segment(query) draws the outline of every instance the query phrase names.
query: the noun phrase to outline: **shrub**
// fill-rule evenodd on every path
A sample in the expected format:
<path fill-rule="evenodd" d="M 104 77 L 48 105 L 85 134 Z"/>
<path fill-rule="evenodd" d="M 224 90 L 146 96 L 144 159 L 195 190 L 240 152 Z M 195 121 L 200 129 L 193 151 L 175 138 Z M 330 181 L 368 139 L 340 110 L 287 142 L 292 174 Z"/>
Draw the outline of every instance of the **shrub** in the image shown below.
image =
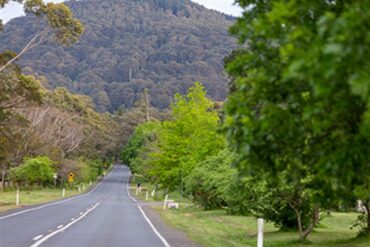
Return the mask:
<path fill-rule="evenodd" d="M 198 164 L 186 178 L 185 183 L 186 190 L 190 192 L 193 196 L 195 201 L 201 205 L 207 210 L 228 206 L 226 200 L 229 192 L 229 188 L 235 180 L 236 170 L 232 169 L 231 166 L 233 155 L 227 150 L 223 150 L 216 155 L 208 157 L 205 161 Z"/>
<path fill-rule="evenodd" d="M 44 185 L 50 183 L 53 179 L 53 175 L 55 171 L 54 166 L 53 168 L 53 163 L 48 157 L 44 156 L 40 156 L 33 158 L 25 158 L 23 163 L 19 167 L 13 168 L 10 172 L 12 180 L 19 183 L 23 183 L 27 185 Z"/>

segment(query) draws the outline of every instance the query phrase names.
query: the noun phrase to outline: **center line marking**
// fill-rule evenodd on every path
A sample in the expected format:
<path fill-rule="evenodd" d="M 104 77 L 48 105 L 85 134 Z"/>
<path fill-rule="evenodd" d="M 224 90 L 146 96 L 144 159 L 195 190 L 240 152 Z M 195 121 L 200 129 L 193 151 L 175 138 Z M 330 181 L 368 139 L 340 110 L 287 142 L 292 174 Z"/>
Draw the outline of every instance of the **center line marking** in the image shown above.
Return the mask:
<path fill-rule="evenodd" d="M 43 237 L 43 235 L 39 235 L 35 237 L 34 236 L 33 240 L 36 241 L 41 238 Z"/>
<path fill-rule="evenodd" d="M 71 222 L 62 228 L 51 233 L 42 238 L 32 245 L 29 247 L 37 247 L 41 245 L 41 244 L 47 240 L 60 232 L 61 232 L 65 230 L 77 222 L 81 220 L 81 219 L 92 211 L 101 204 L 102 201 L 101 201 L 96 204 L 89 210 L 85 212 L 85 213 L 75 220 Z"/>

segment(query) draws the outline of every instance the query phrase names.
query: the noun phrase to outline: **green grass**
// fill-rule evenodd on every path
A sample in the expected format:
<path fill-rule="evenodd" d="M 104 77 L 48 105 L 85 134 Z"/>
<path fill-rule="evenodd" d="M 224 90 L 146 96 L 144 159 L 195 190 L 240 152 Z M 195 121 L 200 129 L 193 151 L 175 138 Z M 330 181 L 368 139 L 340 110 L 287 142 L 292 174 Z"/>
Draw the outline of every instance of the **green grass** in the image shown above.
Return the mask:
<path fill-rule="evenodd" d="M 204 246 L 211 247 L 244 246 L 256 246 L 257 222 L 254 217 L 226 215 L 225 211 L 221 210 L 208 211 L 204 211 L 198 208 L 184 208 L 177 210 L 162 210 L 159 206 L 156 209 L 162 217 L 166 223 L 185 232 L 190 238 Z M 307 242 L 303 243 L 299 241 L 297 232 L 280 232 L 270 223 L 265 224 L 264 246 L 267 247 L 361 247 L 370 247 L 370 237 L 364 238 L 356 239 L 356 230 L 351 230 L 350 227 L 357 217 L 356 213 L 332 213 L 332 216 L 323 216 L 319 226 L 315 230 L 308 238 Z"/>
<path fill-rule="evenodd" d="M 62 199 L 62 189 L 52 189 L 46 188 L 44 189 L 34 190 L 28 191 L 20 190 L 20 205 L 16 206 L 16 191 L 10 191 L 0 192 L 0 212 L 3 212 L 12 209 L 20 208 L 26 206 L 38 204 L 56 200 Z M 80 193 L 75 189 L 66 189 L 65 196 L 69 197 Z"/>

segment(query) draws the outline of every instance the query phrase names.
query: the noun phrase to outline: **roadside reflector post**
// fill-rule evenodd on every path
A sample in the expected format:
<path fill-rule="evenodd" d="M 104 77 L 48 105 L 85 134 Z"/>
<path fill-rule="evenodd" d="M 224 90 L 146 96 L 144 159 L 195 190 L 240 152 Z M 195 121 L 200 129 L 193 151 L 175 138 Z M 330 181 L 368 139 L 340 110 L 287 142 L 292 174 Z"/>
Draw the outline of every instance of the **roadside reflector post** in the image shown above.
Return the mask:
<path fill-rule="evenodd" d="M 163 207 L 163 210 L 167 209 L 166 208 L 167 203 L 168 199 L 168 194 L 166 194 Z"/>
<path fill-rule="evenodd" d="M 149 194 L 148 190 L 146 193 L 146 200 L 148 200 Z"/>
<path fill-rule="evenodd" d="M 83 184 L 82 187 L 82 191 L 86 190 L 85 189 L 85 184 Z"/>
<path fill-rule="evenodd" d="M 78 192 L 81 192 L 81 186 L 78 186 Z"/>
<path fill-rule="evenodd" d="M 92 181 L 90 181 L 89 183 L 90 187 L 92 185 Z"/>
<path fill-rule="evenodd" d="M 18 207 L 19 203 L 19 189 L 17 189 L 16 194 L 16 204 Z"/>
<path fill-rule="evenodd" d="M 154 197 L 155 196 L 155 192 L 156 192 L 154 188 L 151 193 L 151 197 Z"/>
<path fill-rule="evenodd" d="M 257 247 L 263 247 L 263 239 L 264 223 L 264 219 L 260 218 L 258 220 L 258 232 Z"/>
<path fill-rule="evenodd" d="M 65 197 L 65 188 L 63 188 L 62 191 L 62 197 Z"/>

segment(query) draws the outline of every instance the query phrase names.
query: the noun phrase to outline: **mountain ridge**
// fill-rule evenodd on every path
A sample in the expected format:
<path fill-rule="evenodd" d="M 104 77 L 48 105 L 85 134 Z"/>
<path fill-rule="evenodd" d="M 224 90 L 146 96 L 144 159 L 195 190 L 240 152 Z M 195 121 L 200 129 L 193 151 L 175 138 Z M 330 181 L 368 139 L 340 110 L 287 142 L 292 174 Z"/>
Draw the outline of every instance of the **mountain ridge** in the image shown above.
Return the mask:
<path fill-rule="evenodd" d="M 184 93 L 196 81 L 203 82 L 213 100 L 224 100 L 227 93 L 227 79 L 223 71 L 223 58 L 231 52 L 236 46 L 235 40 L 228 35 L 228 28 L 232 23 L 234 17 L 206 8 L 189 0 L 108 0 L 104 2 L 93 0 L 67 2 L 76 16 L 85 26 L 85 32 L 78 43 L 71 47 L 60 47 L 49 41 L 31 51 L 18 62 L 25 72 L 35 73 L 47 77 L 51 88 L 63 86 L 74 92 L 88 95 L 92 97 L 98 111 L 114 111 L 120 107 L 131 108 L 145 88 L 149 89 L 152 104 L 156 107 L 162 109 L 168 107 L 174 93 Z M 19 51 L 36 30 L 35 18 L 31 16 L 17 18 L 7 23 L 4 32 L 0 34 L 0 39 L 5 41 L 0 44 L 0 51 L 7 49 Z"/>

